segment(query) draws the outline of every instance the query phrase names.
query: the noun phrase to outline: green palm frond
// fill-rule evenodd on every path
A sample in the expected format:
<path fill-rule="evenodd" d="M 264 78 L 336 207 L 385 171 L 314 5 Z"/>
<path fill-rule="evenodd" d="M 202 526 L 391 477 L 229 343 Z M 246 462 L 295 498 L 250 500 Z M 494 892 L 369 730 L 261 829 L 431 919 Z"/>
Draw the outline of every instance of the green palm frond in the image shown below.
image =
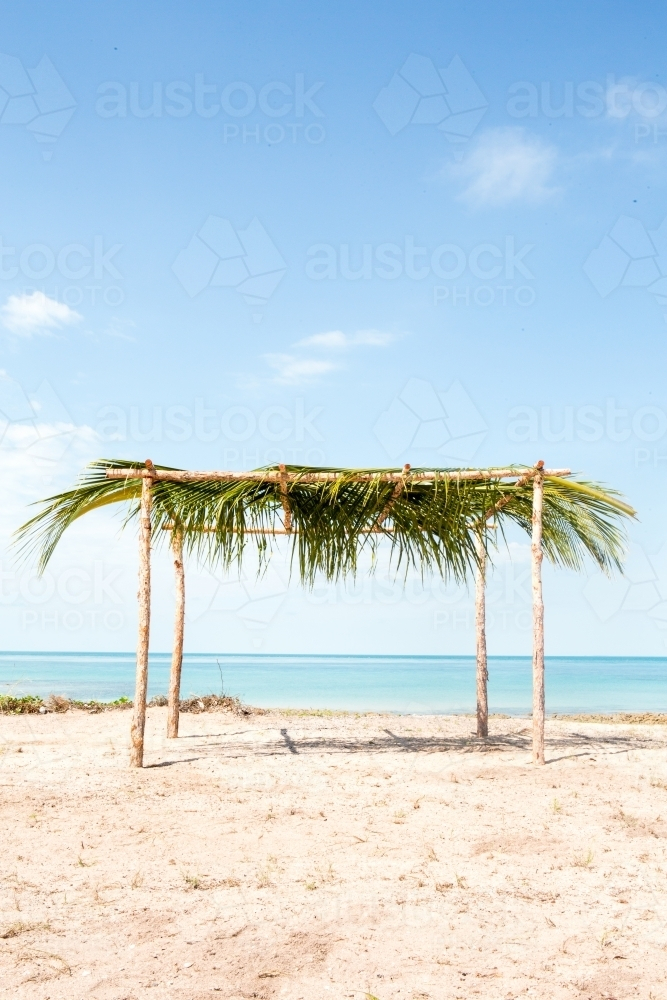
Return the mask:
<path fill-rule="evenodd" d="M 480 480 L 453 479 L 441 475 L 422 481 L 419 468 L 408 471 L 397 483 L 381 478 L 388 473 L 401 474 L 401 469 L 343 469 L 287 465 L 286 495 L 293 529 L 287 539 L 291 565 L 303 583 L 311 586 L 319 575 L 331 580 L 356 573 L 361 553 L 375 555 L 380 544 L 388 549 L 390 564 L 404 571 L 434 572 L 462 583 L 476 564 L 475 532 L 496 503 L 511 497 L 496 517 L 502 534 L 510 522 L 530 533 L 532 509 L 532 483 L 521 486 L 496 479 Z M 155 481 L 153 485 L 152 522 L 157 544 L 170 539 L 169 526 L 179 525 L 185 550 L 207 565 L 218 563 L 225 569 L 242 562 L 249 543 L 263 568 L 277 543 L 273 531 L 284 527 L 283 493 L 275 476 L 265 478 L 185 482 Z M 552 562 L 578 570 L 587 554 L 605 571 L 620 565 L 624 546 L 622 520 L 635 514 L 617 495 L 594 484 L 547 477 L 544 490 L 544 551 Z M 25 555 L 38 552 L 40 571 L 45 568 L 65 530 L 82 515 L 104 506 L 121 503 L 127 522 L 138 515 L 141 490 L 141 479 L 107 479 L 107 468 L 136 469 L 141 463 L 105 459 L 90 463 L 75 488 L 42 501 L 42 510 L 19 529 L 16 543 Z M 331 481 L 312 481 L 307 477 L 314 472 L 336 472 Z M 276 473 L 279 467 L 273 466 L 256 471 Z M 442 469 L 437 473 L 450 473 L 458 470 Z"/>
<path fill-rule="evenodd" d="M 618 492 L 590 482 L 545 476 L 543 507 L 543 548 L 545 555 L 553 564 L 580 571 L 588 555 L 605 574 L 621 568 L 627 546 L 626 521 L 635 517 L 635 510 L 622 500 Z M 513 494 L 511 501 L 498 513 L 498 523 L 503 535 L 505 523 L 515 523 L 530 536 L 532 525 L 532 483 L 516 490 L 512 484 L 502 483 L 496 486 L 501 494 Z"/>

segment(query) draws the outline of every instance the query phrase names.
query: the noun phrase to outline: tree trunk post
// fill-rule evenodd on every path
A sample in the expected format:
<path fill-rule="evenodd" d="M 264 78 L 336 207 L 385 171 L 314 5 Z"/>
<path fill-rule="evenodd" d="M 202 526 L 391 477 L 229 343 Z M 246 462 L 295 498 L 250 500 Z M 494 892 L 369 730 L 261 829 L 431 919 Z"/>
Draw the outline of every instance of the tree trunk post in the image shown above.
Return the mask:
<path fill-rule="evenodd" d="M 181 527 L 175 524 L 172 533 L 172 548 L 174 561 L 175 581 L 175 609 L 174 636 L 168 700 L 167 738 L 177 738 L 179 726 L 179 710 L 184 633 L 185 603 L 185 579 L 183 559 L 183 532 Z"/>
<path fill-rule="evenodd" d="M 477 737 L 486 739 L 488 735 L 488 680 L 485 607 L 486 562 L 487 558 L 483 530 L 481 527 L 476 536 L 476 543 L 478 562 L 476 570 L 475 612 L 476 632 L 476 676 L 477 698 Z"/>
<path fill-rule="evenodd" d="M 152 478 L 147 475 L 142 481 L 139 546 L 139 588 L 138 593 L 139 615 L 135 691 L 131 729 L 131 747 L 130 764 L 135 767 L 143 767 L 144 739 L 148 674 L 148 661 L 150 622 L 150 565 L 151 529 Z M 147 462 L 149 470 L 153 465 Z"/>
<path fill-rule="evenodd" d="M 531 545 L 532 592 L 533 604 L 533 764 L 544 765 L 545 761 L 544 742 L 545 702 L 544 647 L 544 610 L 541 573 L 543 556 L 542 545 L 543 476 L 543 462 L 538 462 L 538 470 L 533 479 L 532 534 Z"/>

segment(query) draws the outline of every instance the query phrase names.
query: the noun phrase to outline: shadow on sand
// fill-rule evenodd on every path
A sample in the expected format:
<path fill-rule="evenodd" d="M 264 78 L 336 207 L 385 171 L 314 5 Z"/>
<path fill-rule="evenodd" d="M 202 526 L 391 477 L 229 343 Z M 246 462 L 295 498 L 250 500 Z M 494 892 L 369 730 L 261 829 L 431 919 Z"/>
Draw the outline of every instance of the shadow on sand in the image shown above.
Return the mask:
<path fill-rule="evenodd" d="M 331 754 L 344 755 L 362 753 L 375 756 L 395 752 L 407 755 L 443 753 L 466 754 L 482 754 L 513 751 L 530 754 L 532 745 L 530 731 L 495 734 L 484 740 L 473 734 L 457 736 L 447 735 L 398 735 L 388 728 L 374 735 L 356 737 L 321 734 L 293 737 L 286 728 L 281 728 L 276 739 L 267 734 L 258 740 L 255 734 L 239 742 L 237 732 L 231 737 L 218 734 L 211 736 L 202 734 L 190 736 L 181 744 L 184 755 L 196 753 L 198 759 L 207 757 L 260 759 L 265 757 Z M 604 731 L 588 733 L 578 732 L 546 734 L 547 763 L 554 763 L 567 758 L 625 753 L 631 750 L 667 748 L 667 742 L 662 738 L 637 733 Z M 186 761 L 178 754 L 179 747 L 174 745 L 170 762 Z"/>

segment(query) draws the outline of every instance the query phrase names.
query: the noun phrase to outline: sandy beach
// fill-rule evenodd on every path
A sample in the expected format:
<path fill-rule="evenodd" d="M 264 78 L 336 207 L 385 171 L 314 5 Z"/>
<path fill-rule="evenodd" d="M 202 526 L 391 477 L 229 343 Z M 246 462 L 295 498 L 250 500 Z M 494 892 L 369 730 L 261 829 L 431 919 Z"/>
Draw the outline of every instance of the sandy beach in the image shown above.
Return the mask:
<path fill-rule="evenodd" d="M 424 716 L 316 716 L 276 713 L 240 717 L 220 712 L 182 716 L 179 741 L 165 740 L 165 708 L 148 711 L 146 768 L 128 768 L 128 712 L 31 715 L 0 718 L 1 841 L 0 996 L 33 1000 L 138 1000 L 142 998 L 358 998 L 592 998 L 667 998 L 667 729 L 663 726 L 548 721 L 546 767 L 531 767 L 528 721 L 492 718 L 488 745 L 478 744 L 472 718 Z"/>

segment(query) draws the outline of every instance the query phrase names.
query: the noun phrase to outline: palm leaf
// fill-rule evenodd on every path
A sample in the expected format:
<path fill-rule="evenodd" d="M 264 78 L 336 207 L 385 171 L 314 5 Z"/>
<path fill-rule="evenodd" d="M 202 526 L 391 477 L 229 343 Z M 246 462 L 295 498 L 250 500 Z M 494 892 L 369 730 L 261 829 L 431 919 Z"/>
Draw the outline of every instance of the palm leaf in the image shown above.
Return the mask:
<path fill-rule="evenodd" d="M 243 561 L 249 542 L 258 560 L 259 572 L 266 566 L 277 542 L 273 532 L 284 527 L 284 499 L 289 505 L 293 530 L 288 539 L 290 566 L 309 587 L 319 575 L 331 580 L 357 573 L 360 554 L 368 551 L 374 568 L 379 545 L 387 549 L 390 564 L 407 574 L 411 569 L 464 581 L 477 562 L 475 533 L 491 508 L 510 497 L 497 516 L 502 535 L 506 524 L 514 523 L 530 533 L 532 512 L 532 483 L 521 486 L 501 480 L 457 480 L 441 474 L 458 471 L 442 468 L 432 480 L 419 479 L 420 469 L 412 469 L 402 477 L 400 489 L 384 476 L 403 472 L 397 468 L 345 469 L 287 465 L 286 496 L 276 478 L 184 482 L 157 480 L 152 487 L 152 523 L 157 544 L 171 536 L 165 529 L 177 523 L 182 532 L 184 549 L 206 565 L 219 564 L 224 570 Z M 544 490 L 543 537 L 545 555 L 554 563 L 578 570 L 587 554 L 605 571 L 621 565 L 625 539 L 621 521 L 635 514 L 614 491 L 605 491 L 597 484 L 547 477 Z M 88 512 L 112 504 L 122 504 L 126 523 L 138 515 L 141 490 L 141 479 L 107 479 L 108 468 L 136 469 L 140 463 L 103 459 L 87 466 L 74 489 L 45 499 L 42 510 L 17 531 L 17 543 L 24 556 L 38 552 L 40 570 L 44 569 L 68 526 Z M 330 481 L 311 481 L 309 474 L 326 471 L 337 473 Z M 277 465 L 256 471 L 276 473 Z"/>

